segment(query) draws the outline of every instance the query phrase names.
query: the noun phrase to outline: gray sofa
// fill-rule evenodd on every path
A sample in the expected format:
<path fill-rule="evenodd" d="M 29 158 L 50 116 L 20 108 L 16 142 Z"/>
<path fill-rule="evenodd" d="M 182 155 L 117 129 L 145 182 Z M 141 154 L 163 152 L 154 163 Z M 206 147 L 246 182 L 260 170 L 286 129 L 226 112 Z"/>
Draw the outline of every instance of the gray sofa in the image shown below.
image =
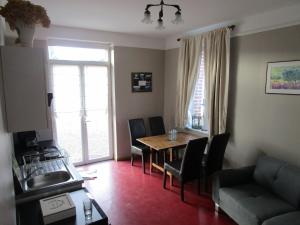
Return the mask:
<path fill-rule="evenodd" d="M 219 207 L 240 225 L 300 225 L 300 168 L 291 166 L 284 162 L 267 156 L 261 156 L 258 160 L 255 166 L 221 171 L 216 174 L 213 179 L 213 199 L 217 207 Z"/>

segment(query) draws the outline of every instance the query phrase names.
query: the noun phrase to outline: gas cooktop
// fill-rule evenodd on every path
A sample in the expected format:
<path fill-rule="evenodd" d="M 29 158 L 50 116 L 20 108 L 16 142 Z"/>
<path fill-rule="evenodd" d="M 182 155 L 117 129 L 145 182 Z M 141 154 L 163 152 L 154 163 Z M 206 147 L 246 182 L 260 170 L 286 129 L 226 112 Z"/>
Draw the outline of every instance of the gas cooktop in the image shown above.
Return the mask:
<path fill-rule="evenodd" d="M 36 162 L 49 160 L 53 159 L 64 158 L 64 156 L 60 150 L 55 146 L 51 146 L 51 147 L 42 148 L 38 148 L 34 150 L 29 151 L 23 154 L 22 157 L 23 164 L 26 164 Z"/>

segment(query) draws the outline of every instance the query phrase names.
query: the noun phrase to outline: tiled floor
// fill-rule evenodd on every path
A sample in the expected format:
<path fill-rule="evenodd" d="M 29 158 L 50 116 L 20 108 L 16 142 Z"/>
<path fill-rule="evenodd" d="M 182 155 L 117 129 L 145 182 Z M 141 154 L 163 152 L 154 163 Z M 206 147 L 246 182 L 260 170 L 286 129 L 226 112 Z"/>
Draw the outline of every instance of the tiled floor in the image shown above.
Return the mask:
<path fill-rule="evenodd" d="M 157 172 L 150 175 L 147 169 L 147 174 L 143 174 L 140 163 L 136 161 L 136 165 L 132 167 L 129 161 L 120 162 L 108 161 L 79 168 L 81 169 L 91 171 L 97 170 L 97 179 L 86 181 L 85 185 L 92 194 L 101 207 L 107 215 L 112 225 L 206 225 L 236 225 L 230 218 L 223 214 L 218 214 L 214 212 L 213 203 L 209 195 L 197 195 L 197 185 L 192 184 L 188 184 L 185 193 L 185 203 L 181 202 L 179 192 L 179 188 L 175 180 L 175 186 L 170 189 L 168 181 L 167 190 L 162 189 L 162 174 Z"/>

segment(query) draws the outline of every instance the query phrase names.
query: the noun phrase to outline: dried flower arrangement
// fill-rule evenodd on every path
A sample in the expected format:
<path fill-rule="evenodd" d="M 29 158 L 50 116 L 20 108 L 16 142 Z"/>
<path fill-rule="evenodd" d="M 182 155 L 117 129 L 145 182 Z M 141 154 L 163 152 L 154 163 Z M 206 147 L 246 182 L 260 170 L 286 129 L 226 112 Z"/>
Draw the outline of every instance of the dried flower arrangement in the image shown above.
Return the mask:
<path fill-rule="evenodd" d="M 0 15 L 1 15 L 5 18 L 9 25 L 11 30 L 15 30 L 16 28 L 16 21 L 19 20 L 28 25 L 39 24 L 40 24 L 44 27 L 49 27 L 49 26 L 51 22 L 47 14 L 46 10 L 42 6 L 33 4 L 29 1 L 19 0 L 8 0 L 8 1 L 6 5 L 1 7 L 0 10 Z"/>

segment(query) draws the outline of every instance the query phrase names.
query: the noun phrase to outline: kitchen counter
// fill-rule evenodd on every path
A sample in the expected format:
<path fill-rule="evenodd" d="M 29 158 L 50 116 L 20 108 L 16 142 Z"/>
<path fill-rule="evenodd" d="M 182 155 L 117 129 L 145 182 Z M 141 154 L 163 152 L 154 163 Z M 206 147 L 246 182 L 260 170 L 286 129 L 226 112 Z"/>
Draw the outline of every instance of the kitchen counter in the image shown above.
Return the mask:
<path fill-rule="evenodd" d="M 17 206 L 17 215 L 18 225 L 43 225 L 42 215 L 39 203 L 40 201 L 36 200 Z M 86 189 L 82 189 L 73 192 L 69 192 L 70 195 L 76 207 L 76 217 L 71 218 L 63 220 L 59 222 L 53 223 L 51 225 L 86 225 L 85 217 L 83 209 L 83 200 L 87 197 L 87 193 L 88 193 Z M 93 204 L 92 215 L 92 220 L 90 220 L 88 224 L 93 225 L 108 225 L 108 219 L 106 215 L 102 210 L 95 200 L 92 200 Z"/>

